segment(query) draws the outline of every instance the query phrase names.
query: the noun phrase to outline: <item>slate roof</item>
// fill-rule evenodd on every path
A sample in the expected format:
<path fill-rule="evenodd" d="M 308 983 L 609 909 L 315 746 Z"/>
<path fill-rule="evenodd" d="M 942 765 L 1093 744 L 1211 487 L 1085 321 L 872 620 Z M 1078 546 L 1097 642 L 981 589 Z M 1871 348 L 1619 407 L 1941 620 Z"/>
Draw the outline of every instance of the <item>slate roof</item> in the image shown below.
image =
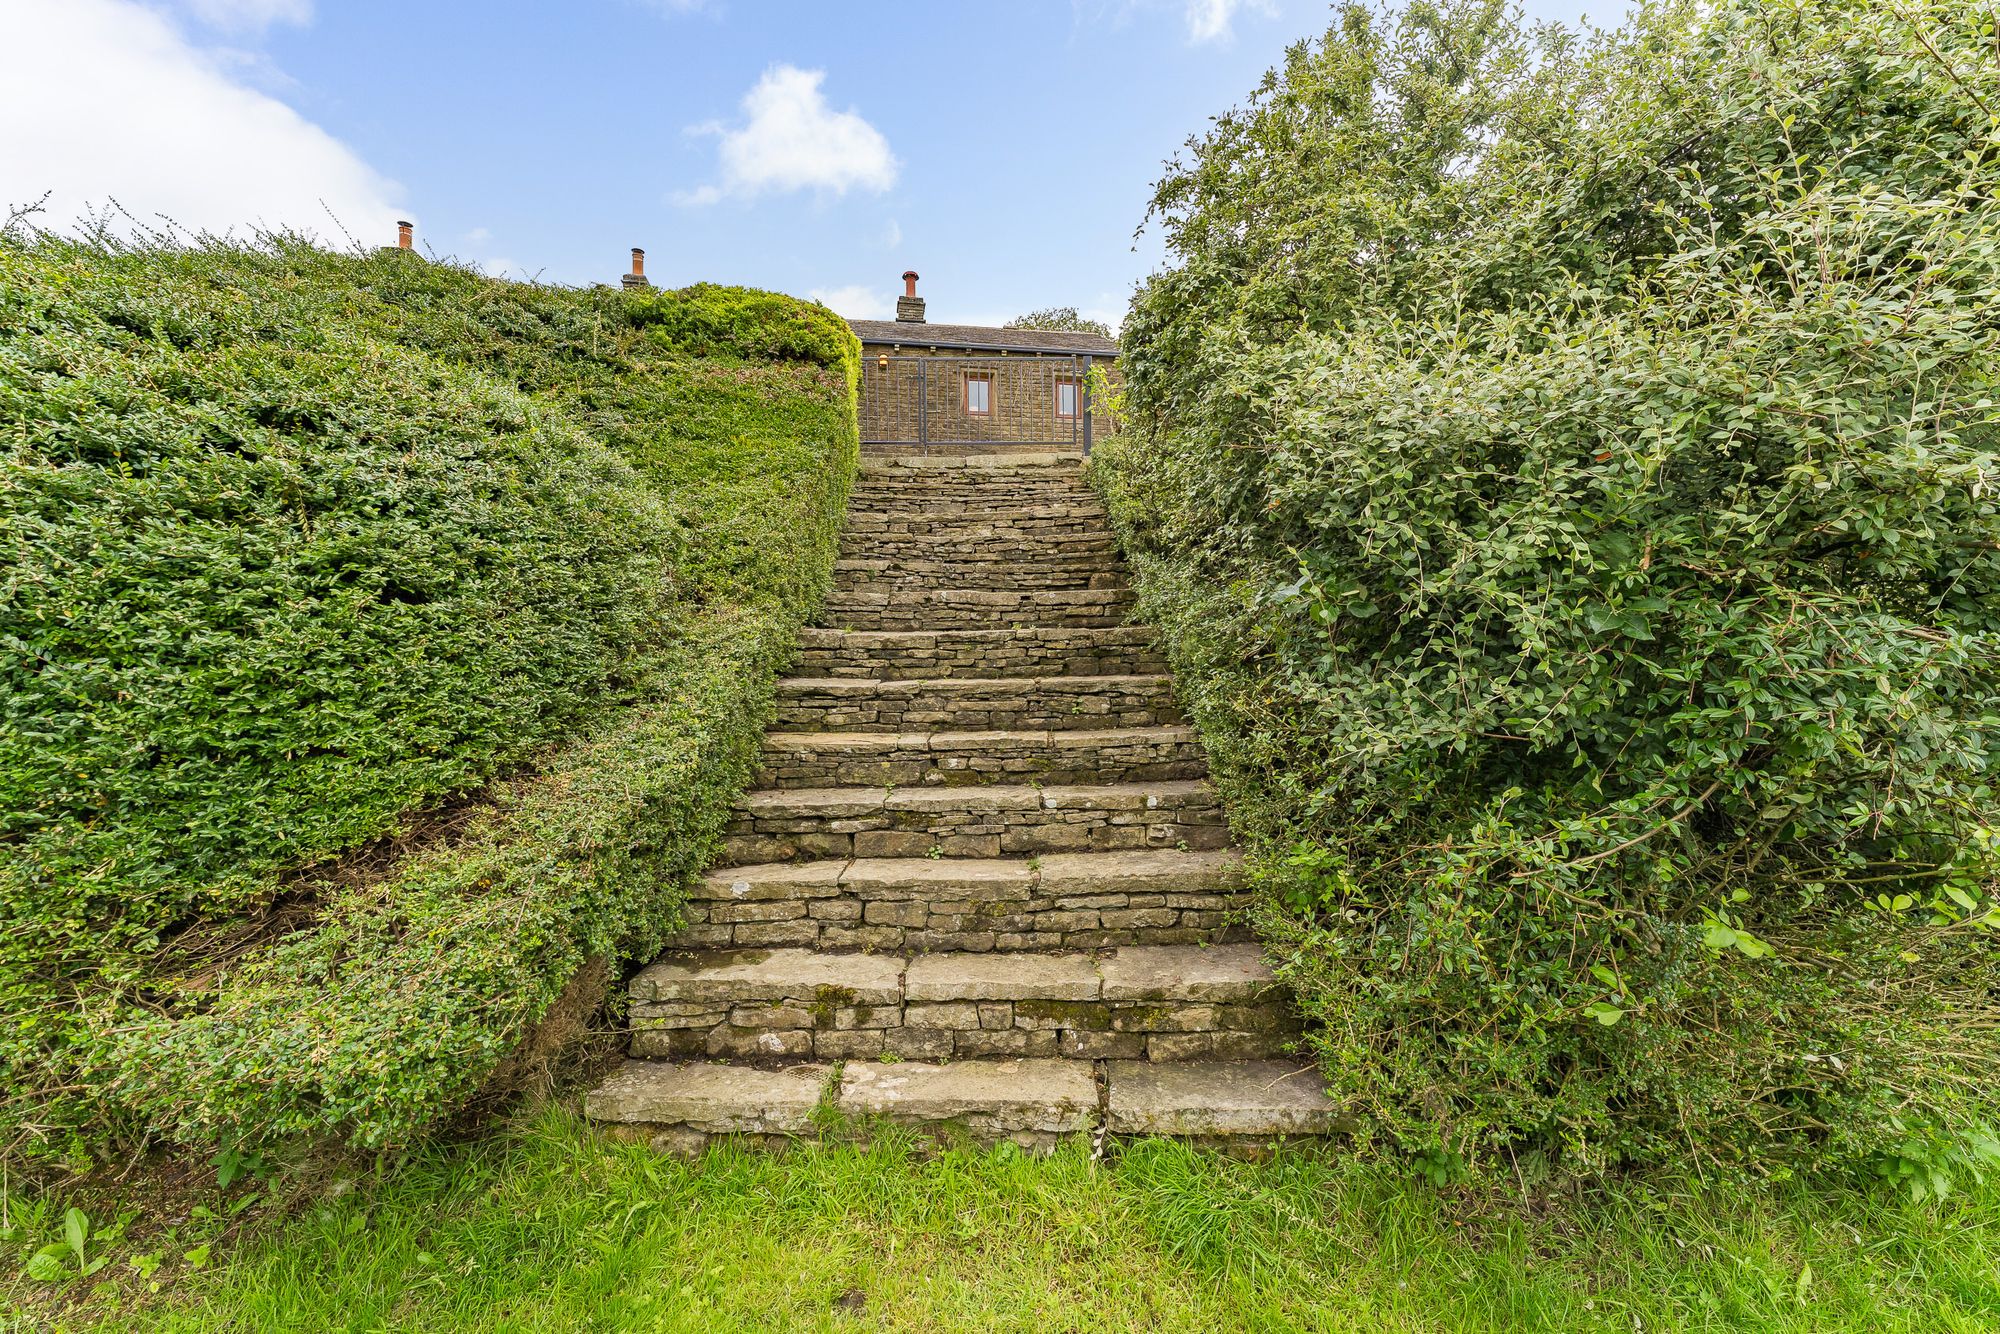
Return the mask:
<path fill-rule="evenodd" d="M 1014 329 L 886 320 L 849 320 L 849 324 L 863 344 L 898 344 L 908 347 L 945 347 L 968 350 L 1014 350 L 1116 357 L 1120 351 L 1116 340 L 1088 333 L 1060 330 Z"/>

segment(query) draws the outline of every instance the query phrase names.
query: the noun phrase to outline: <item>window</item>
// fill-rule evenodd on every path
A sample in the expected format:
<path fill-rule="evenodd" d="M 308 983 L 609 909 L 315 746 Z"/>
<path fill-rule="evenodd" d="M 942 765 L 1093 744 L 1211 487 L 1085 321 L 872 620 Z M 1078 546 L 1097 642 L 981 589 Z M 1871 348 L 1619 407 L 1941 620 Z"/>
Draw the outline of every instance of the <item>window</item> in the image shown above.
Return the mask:
<path fill-rule="evenodd" d="M 1060 419 L 1075 419 L 1078 414 L 1079 389 L 1078 382 L 1074 378 L 1060 377 L 1056 380 L 1056 416 Z"/>
<path fill-rule="evenodd" d="M 990 415 L 992 408 L 992 373 L 966 373 L 964 380 L 964 410 L 969 415 Z"/>

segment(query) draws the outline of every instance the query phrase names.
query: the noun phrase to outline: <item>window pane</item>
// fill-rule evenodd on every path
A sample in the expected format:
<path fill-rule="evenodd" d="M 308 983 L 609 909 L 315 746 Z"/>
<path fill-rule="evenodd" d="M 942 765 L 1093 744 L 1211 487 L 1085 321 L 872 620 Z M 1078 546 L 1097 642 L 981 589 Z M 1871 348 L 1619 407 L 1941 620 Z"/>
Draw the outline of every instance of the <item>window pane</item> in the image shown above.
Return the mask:
<path fill-rule="evenodd" d="M 968 411 L 975 413 L 985 413 L 989 411 L 989 382 L 983 377 L 968 378 L 967 389 Z"/>
<path fill-rule="evenodd" d="M 1077 409 L 1077 387 L 1074 382 L 1064 381 L 1057 385 L 1058 401 L 1058 414 L 1067 417 L 1075 417 Z"/>

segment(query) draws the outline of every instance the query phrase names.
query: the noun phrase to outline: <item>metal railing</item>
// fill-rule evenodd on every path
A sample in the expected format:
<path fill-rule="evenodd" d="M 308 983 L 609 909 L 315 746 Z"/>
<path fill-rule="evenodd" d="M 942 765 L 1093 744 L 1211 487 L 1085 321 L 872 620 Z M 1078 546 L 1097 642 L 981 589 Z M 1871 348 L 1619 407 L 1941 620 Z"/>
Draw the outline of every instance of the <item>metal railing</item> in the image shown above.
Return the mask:
<path fill-rule="evenodd" d="M 951 447 L 986 445 L 1036 446 L 1091 452 L 1094 414 L 1088 374 L 1094 359 L 1084 355 L 915 355 L 879 353 L 864 359 L 859 396 L 862 443 Z"/>

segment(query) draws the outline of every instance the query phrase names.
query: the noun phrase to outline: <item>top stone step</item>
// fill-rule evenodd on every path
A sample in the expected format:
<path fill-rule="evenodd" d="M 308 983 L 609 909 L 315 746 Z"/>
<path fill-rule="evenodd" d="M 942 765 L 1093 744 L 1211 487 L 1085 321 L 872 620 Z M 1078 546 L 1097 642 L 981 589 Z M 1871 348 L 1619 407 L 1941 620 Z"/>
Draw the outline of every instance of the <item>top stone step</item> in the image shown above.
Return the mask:
<path fill-rule="evenodd" d="M 1004 473 L 1020 469 L 1061 471 L 1073 475 L 1080 475 L 1082 467 L 1081 455 L 1050 452 L 997 452 L 944 455 L 862 453 L 859 475 L 866 477 L 954 476 L 969 479 L 985 474 Z"/>

